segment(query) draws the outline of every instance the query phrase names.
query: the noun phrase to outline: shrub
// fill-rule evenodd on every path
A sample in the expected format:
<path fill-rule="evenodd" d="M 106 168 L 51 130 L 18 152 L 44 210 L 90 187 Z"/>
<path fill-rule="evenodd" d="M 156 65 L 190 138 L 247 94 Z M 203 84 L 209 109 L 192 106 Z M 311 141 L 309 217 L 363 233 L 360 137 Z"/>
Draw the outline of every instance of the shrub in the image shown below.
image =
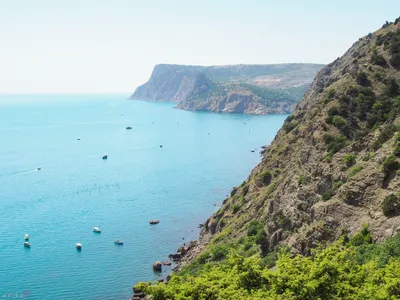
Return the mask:
<path fill-rule="evenodd" d="M 363 227 L 360 232 L 353 237 L 350 241 L 349 243 L 354 246 L 359 246 L 365 244 L 372 244 L 373 240 L 368 228 L 368 226 L 363 226 Z"/>
<path fill-rule="evenodd" d="M 249 188 L 248 184 L 247 186 L 246 184 L 243 188 L 242 193 L 243 196 L 246 196 L 248 192 Z"/>
<path fill-rule="evenodd" d="M 226 257 L 229 252 L 230 246 L 229 244 L 226 244 L 222 245 L 218 245 L 214 246 L 211 250 L 211 259 L 214 261 L 218 261 L 222 260 Z"/>
<path fill-rule="evenodd" d="M 344 182 L 340 180 L 341 181 L 338 181 L 334 183 L 333 182 L 332 189 L 332 190 L 336 190 L 340 188 L 344 183 Z"/>
<path fill-rule="evenodd" d="M 382 203 L 382 209 L 386 217 L 387 216 L 393 216 L 399 213 L 400 211 L 400 199 L 397 195 L 393 194 L 391 194 L 387 196 Z"/>
<path fill-rule="evenodd" d="M 265 185 L 269 185 L 271 183 L 272 179 L 272 174 L 267 170 L 260 174 L 260 178 L 261 182 Z"/>
<path fill-rule="evenodd" d="M 255 236 L 257 235 L 259 231 L 263 230 L 263 226 L 264 227 L 263 223 L 258 220 L 257 220 L 253 219 L 255 220 L 250 221 L 248 225 L 247 235 L 250 236 Z"/>
<path fill-rule="evenodd" d="M 241 206 L 240 205 L 236 203 L 237 204 L 233 204 L 232 207 L 232 213 L 234 213 L 234 214 L 238 212 L 239 211 Z"/>
<path fill-rule="evenodd" d="M 373 143 L 372 146 L 373 150 L 377 150 L 380 149 L 383 144 L 384 143 L 391 138 L 396 130 L 396 128 L 394 125 L 390 124 L 390 125 L 385 126 L 381 131 L 377 138 Z"/>
<path fill-rule="evenodd" d="M 354 165 L 354 164 L 356 160 L 356 155 L 354 153 L 351 153 L 347 154 L 344 158 L 344 162 L 347 167 L 349 167 L 353 165 Z"/>
<path fill-rule="evenodd" d="M 335 95 L 335 90 L 331 89 L 329 89 L 325 95 L 323 99 L 323 103 L 326 104 L 330 102 L 332 99 L 333 101 L 333 99 Z"/>
<path fill-rule="evenodd" d="M 336 127 L 340 129 L 345 128 L 343 127 L 347 126 L 347 121 L 342 117 L 338 115 L 334 116 L 332 120 L 332 124 Z"/>
<path fill-rule="evenodd" d="M 288 133 L 294 129 L 296 126 L 297 128 L 298 122 L 294 121 L 293 122 L 289 122 L 284 124 L 283 127 L 284 131 L 287 133 Z"/>
<path fill-rule="evenodd" d="M 390 173 L 388 172 L 394 171 L 398 169 L 399 169 L 400 165 L 395 156 L 392 154 L 384 160 L 383 165 L 383 171 L 386 173 Z"/>
<path fill-rule="evenodd" d="M 351 169 L 350 170 L 348 174 L 349 179 L 350 178 L 357 174 L 358 173 L 362 170 L 362 167 L 360 166 L 356 166 Z"/>
<path fill-rule="evenodd" d="M 323 193 L 322 196 L 322 200 L 325 201 L 326 201 L 332 198 L 334 195 L 335 194 L 333 190 L 331 189 L 329 189 Z"/>
<path fill-rule="evenodd" d="M 324 141 L 327 146 L 327 149 L 330 157 L 332 156 L 339 151 L 344 147 L 345 147 L 347 142 L 347 138 L 346 137 L 341 135 L 336 136 L 328 135 L 330 134 L 325 134 L 323 137 Z"/>
<path fill-rule="evenodd" d="M 376 154 L 373 152 L 368 152 L 370 153 L 366 153 L 362 159 L 364 161 L 368 161 Z"/>
<path fill-rule="evenodd" d="M 233 197 L 236 193 L 238 189 L 235 187 L 234 186 L 230 194 L 230 197 Z"/>
<path fill-rule="evenodd" d="M 396 156 L 400 156 L 400 134 L 399 132 L 396 136 L 394 149 L 393 154 Z"/>
<path fill-rule="evenodd" d="M 371 62 L 376 65 L 378 65 L 383 67 L 387 66 L 387 63 L 385 59 L 382 55 L 378 54 L 377 51 L 374 51 L 371 57 Z"/>
<path fill-rule="evenodd" d="M 306 181 L 305 175 L 303 174 L 301 174 L 298 179 L 298 185 L 301 185 L 305 183 Z"/>
<path fill-rule="evenodd" d="M 356 82 L 362 86 L 366 86 L 370 85 L 370 80 L 369 82 L 367 74 L 363 71 L 362 71 L 358 73 L 356 77 Z"/>

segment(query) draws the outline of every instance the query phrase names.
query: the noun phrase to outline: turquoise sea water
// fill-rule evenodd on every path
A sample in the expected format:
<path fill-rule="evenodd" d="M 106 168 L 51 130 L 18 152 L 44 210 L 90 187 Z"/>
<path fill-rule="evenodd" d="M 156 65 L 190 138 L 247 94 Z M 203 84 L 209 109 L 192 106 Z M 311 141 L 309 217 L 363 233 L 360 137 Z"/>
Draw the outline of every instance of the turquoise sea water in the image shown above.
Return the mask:
<path fill-rule="evenodd" d="M 101 96 L 0 96 L 0 297 L 24 295 L 28 299 L 128 299 L 132 292 L 132 285 L 139 280 L 156 280 L 161 276 L 152 272 L 152 261 L 166 260 L 169 253 L 174 253 L 181 244 L 197 237 L 197 226 L 217 209 L 213 204 L 220 203 L 233 187 L 241 183 L 260 159 L 260 146 L 270 143 L 286 116 L 254 116 L 192 112 L 173 109 L 173 104 L 130 101 L 119 95 Z M 24 233 L 29 233 L 31 249 L 23 248 Z M 160 219 L 160 224 L 153 226 L 149 225 L 149 219 Z M 93 225 L 102 228 L 102 234 L 92 233 Z M 116 238 L 124 240 L 124 246 L 113 245 Z M 82 252 L 74 249 L 77 242 L 82 243 Z M 132 126 L 132 130 L 126 130 L 125 126 Z M 106 153 L 109 159 L 101 160 Z"/>

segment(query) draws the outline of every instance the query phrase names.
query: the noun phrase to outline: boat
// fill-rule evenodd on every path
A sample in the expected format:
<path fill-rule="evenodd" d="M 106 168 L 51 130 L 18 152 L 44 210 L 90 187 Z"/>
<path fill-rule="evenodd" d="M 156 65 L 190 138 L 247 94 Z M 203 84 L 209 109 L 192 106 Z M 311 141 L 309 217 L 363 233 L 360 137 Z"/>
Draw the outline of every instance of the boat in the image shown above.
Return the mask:
<path fill-rule="evenodd" d="M 127 126 L 126 129 L 127 130 L 131 130 L 133 128 L 131 126 Z"/>
<path fill-rule="evenodd" d="M 93 232 L 97 233 L 101 233 L 101 229 L 97 227 L 93 227 Z"/>
<path fill-rule="evenodd" d="M 41 167 L 37 168 L 38 171 L 42 170 L 41 169 Z"/>
<path fill-rule="evenodd" d="M 29 240 L 29 235 L 27 234 L 24 235 L 24 240 L 27 241 Z"/>
<path fill-rule="evenodd" d="M 24 242 L 24 247 L 30 248 L 30 243 L 28 242 Z"/>
<path fill-rule="evenodd" d="M 113 242 L 117 245 L 123 245 L 123 241 L 118 239 Z"/>
<path fill-rule="evenodd" d="M 150 222 L 149 223 L 153 225 L 157 224 L 161 221 L 157 220 L 150 220 Z"/>
<path fill-rule="evenodd" d="M 82 244 L 80 243 L 76 243 L 76 248 L 79 250 L 81 250 L 82 246 Z"/>
<path fill-rule="evenodd" d="M 164 145 L 160 144 L 159 147 L 162 148 L 163 146 Z"/>
<path fill-rule="evenodd" d="M 105 155 L 101 158 L 104 160 L 106 160 L 108 157 L 109 156 Z"/>

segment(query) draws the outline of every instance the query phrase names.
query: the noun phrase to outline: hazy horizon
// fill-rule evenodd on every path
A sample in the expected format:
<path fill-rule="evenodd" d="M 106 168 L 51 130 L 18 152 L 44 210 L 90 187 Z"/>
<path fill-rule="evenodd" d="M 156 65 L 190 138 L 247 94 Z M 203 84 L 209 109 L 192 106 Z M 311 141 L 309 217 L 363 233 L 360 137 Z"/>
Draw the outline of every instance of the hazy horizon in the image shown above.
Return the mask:
<path fill-rule="evenodd" d="M 19 1 L 0 4 L 0 26 L 7 29 L 0 32 L 3 45 L 0 50 L 0 94 L 132 94 L 136 87 L 147 81 L 155 64 L 205 65 L 267 64 L 288 63 L 310 63 L 327 64 L 343 54 L 358 38 L 380 28 L 386 20 L 393 21 L 400 10 L 400 2 L 392 0 L 381 3 L 357 0 L 350 3 L 343 0 L 328 3 L 312 0 L 302 3 L 295 1 L 280 2 L 253 0 L 245 4 L 241 1 L 230 1 L 228 5 L 209 0 L 200 2 L 190 1 L 185 2 L 156 0 L 145 2 L 124 0 L 112 1 L 91 0 L 81 1 L 75 0 L 58 2 L 47 0 L 38 0 L 33 2 Z"/>

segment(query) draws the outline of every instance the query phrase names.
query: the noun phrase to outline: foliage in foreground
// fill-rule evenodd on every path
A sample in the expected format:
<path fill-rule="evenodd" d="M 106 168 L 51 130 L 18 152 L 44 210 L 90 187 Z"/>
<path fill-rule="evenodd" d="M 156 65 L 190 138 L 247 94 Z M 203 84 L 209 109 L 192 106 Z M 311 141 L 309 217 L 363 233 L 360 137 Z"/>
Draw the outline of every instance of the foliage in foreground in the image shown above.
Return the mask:
<path fill-rule="evenodd" d="M 168 284 L 150 285 L 142 282 L 136 287 L 150 294 L 155 300 L 162 299 L 294 299 L 383 299 L 400 299 L 400 235 L 390 239 L 381 244 L 373 244 L 369 231 L 365 228 L 349 242 L 345 244 L 345 238 L 324 249 L 320 248 L 315 251 L 313 256 L 307 257 L 299 255 L 293 257 L 286 251 L 280 252 L 275 268 L 262 267 L 262 259 L 257 255 L 246 258 L 232 250 L 224 261 L 204 268 L 197 276 L 174 274 Z"/>

